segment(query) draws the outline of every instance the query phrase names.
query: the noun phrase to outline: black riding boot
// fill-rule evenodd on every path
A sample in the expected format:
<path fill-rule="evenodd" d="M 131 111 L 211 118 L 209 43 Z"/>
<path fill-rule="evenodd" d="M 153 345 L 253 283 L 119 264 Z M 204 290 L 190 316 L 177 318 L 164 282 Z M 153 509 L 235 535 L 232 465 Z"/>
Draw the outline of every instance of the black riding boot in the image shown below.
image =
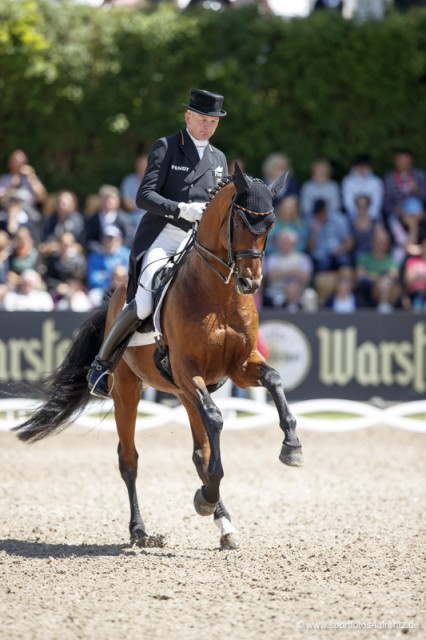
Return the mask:
<path fill-rule="evenodd" d="M 108 375 L 113 373 L 133 334 L 138 327 L 140 320 L 137 315 L 136 301 L 134 300 L 129 304 L 123 308 L 111 326 L 110 330 L 105 338 L 98 354 L 92 364 L 87 376 L 88 386 L 92 395 L 102 398 L 106 398 L 110 397 L 110 391 L 108 387 Z"/>

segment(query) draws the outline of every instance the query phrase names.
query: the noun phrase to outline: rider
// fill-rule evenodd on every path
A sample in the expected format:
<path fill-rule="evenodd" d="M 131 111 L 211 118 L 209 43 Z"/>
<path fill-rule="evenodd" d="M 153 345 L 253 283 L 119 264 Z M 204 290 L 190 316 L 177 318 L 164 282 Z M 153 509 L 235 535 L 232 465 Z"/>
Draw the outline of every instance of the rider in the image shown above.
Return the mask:
<path fill-rule="evenodd" d="M 184 103 L 186 128 L 175 134 L 159 139 L 153 144 L 148 159 L 148 165 L 137 194 L 136 201 L 138 207 L 147 211 L 140 223 L 135 236 L 130 258 L 127 303 L 112 325 L 88 373 L 87 380 L 92 394 L 103 398 L 110 397 L 107 376 L 113 372 L 131 337 L 141 321 L 152 313 L 152 281 L 156 271 L 167 262 L 168 258 L 176 253 L 179 246 L 189 235 L 194 223 L 200 220 L 209 199 L 210 191 L 229 173 L 224 153 L 211 145 L 210 140 L 218 125 L 220 118 L 227 114 L 222 109 L 224 96 L 199 89 L 191 90 L 189 105 Z"/>

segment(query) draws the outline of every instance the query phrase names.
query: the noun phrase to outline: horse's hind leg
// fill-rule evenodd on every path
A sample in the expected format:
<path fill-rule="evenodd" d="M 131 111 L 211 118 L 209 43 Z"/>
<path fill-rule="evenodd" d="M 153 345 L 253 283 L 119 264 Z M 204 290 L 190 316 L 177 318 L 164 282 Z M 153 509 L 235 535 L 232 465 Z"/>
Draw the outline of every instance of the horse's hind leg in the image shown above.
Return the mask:
<path fill-rule="evenodd" d="M 190 422 L 193 440 L 193 462 L 204 487 L 208 484 L 208 469 L 210 458 L 210 447 L 209 440 L 198 410 L 183 396 L 180 398 L 187 411 Z M 220 531 L 220 544 L 222 549 L 235 549 L 239 547 L 239 543 L 236 530 L 231 521 L 231 517 L 220 497 L 214 508 L 213 514 L 214 522 Z M 201 515 L 211 515 L 211 510 L 210 505 L 205 506 L 202 492 L 198 490 L 194 499 L 194 505 L 197 512 Z"/>
<path fill-rule="evenodd" d="M 130 522 L 129 527 L 131 543 L 144 546 L 148 537 L 139 509 L 136 487 L 136 482 L 138 466 L 138 454 L 134 441 L 138 405 L 140 400 L 141 392 L 141 381 L 129 368 L 122 358 L 115 374 L 115 382 L 112 394 L 114 401 L 115 418 L 119 440 L 118 451 L 119 469 L 128 491 L 130 506 Z"/>
<path fill-rule="evenodd" d="M 284 439 L 279 457 L 280 461 L 289 466 L 303 466 L 303 461 L 302 448 L 296 433 L 296 420 L 291 412 L 286 399 L 281 378 L 277 371 L 265 363 L 260 354 L 255 353 L 252 358 L 245 364 L 244 371 L 240 376 L 233 377 L 234 382 L 240 386 L 264 386 L 270 393 L 276 406 L 279 416 L 279 421 L 280 427 L 284 433 Z"/>

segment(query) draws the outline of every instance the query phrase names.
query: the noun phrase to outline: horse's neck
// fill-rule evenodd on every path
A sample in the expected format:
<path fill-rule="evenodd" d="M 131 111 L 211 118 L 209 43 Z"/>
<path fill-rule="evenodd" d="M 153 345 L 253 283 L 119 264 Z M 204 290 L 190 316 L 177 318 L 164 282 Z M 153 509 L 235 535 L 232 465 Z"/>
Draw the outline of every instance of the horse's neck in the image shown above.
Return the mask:
<path fill-rule="evenodd" d="M 235 187 L 233 183 L 229 183 L 219 191 L 207 207 L 199 224 L 197 235 L 197 241 L 206 248 L 222 259 L 226 258 L 227 251 L 222 241 L 223 234 L 226 230 L 227 222 L 233 197 L 235 193 Z"/>
<path fill-rule="evenodd" d="M 206 296 L 212 295 L 215 302 L 224 305 L 231 301 L 236 294 L 233 279 L 226 285 L 222 280 L 217 271 L 226 278 L 229 276 L 229 269 L 217 260 L 213 256 L 225 262 L 228 262 L 228 252 L 226 244 L 228 217 L 235 190 L 233 183 L 229 183 L 217 193 L 206 209 L 200 222 L 197 233 L 197 242 L 200 246 L 198 251 L 191 251 L 181 273 L 181 278 L 187 282 L 196 283 L 197 295 L 201 292 Z M 203 248 L 214 255 L 209 255 Z M 206 264 L 207 261 L 211 267 Z"/>

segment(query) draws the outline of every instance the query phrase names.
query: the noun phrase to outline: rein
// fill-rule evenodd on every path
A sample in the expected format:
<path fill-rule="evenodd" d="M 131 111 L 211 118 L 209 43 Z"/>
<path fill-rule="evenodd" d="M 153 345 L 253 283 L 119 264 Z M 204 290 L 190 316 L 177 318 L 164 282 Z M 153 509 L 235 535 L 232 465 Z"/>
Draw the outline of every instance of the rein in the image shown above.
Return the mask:
<path fill-rule="evenodd" d="M 223 260 L 205 247 L 195 239 L 194 242 L 194 251 L 198 256 L 225 284 L 229 284 L 231 277 L 236 275 L 235 269 L 237 261 L 244 258 L 263 259 L 264 253 L 264 249 L 261 251 L 250 249 L 233 252 L 233 233 L 234 207 L 237 193 L 235 194 L 231 203 L 228 209 L 227 241 L 228 257 L 228 261 Z M 200 253 L 200 249 L 211 258 L 218 262 L 230 272 L 225 277 L 214 265 L 209 262 L 207 258 Z"/>

